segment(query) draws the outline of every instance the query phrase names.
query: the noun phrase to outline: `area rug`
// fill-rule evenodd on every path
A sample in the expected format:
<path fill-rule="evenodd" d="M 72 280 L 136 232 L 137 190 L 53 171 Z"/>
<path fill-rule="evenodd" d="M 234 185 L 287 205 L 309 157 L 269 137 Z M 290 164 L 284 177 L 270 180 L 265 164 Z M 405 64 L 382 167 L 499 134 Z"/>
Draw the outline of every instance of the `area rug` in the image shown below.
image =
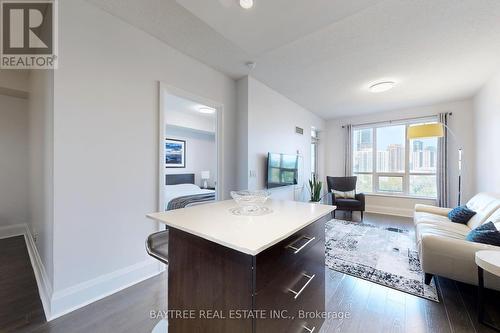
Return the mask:
<path fill-rule="evenodd" d="M 419 258 L 413 231 L 395 228 L 385 228 L 363 223 L 333 219 L 326 224 L 326 265 L 331 269 L 427 299 L 438 302 L 438 294 L 433 280 L 430 286 L 424 284 L 424 273 L 421 269 Z"/>

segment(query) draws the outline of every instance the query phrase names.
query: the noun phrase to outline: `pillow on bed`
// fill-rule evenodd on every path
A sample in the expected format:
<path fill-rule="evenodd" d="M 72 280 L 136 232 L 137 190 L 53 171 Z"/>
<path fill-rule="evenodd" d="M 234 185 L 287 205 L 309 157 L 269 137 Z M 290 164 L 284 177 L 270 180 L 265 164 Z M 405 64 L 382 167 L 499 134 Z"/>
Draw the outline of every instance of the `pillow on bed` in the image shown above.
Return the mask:
<path fill-rule="evenodd" d="M 166 184 L 166 189 L 174 190 L 179 191 L 185 191 L 192 190 L 196 191 L 200 190 L 200 187 L 194 184 L 191 184 L 187 183 L 185 184 L 167 185 Z"/>

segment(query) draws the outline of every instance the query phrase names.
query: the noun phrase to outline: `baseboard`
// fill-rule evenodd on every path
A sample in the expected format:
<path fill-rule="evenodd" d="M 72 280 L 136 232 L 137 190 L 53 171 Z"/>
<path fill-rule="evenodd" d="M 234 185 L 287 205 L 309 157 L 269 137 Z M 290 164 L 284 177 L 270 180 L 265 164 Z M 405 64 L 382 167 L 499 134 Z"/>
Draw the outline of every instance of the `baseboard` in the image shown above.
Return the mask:
<path fill-rule="evenodd" d="M 26 231 L 26 224 L 16 224 L 14 225 L 9 225 L 0 227 L 0 239 L 24 235 Z"/>
<path fill-rule="evenodd" d="M 30 260 L 34 273 L 39 293 L 47 322 L 108 296 L 161 273 L 165 270 L 165 265 L 151 259 L 130 266 L 101 276 L 60 291 L 54 293 L 35 243 L 27 224 L 17 224 L 9 226 L 0 227 L 0 239 L 9 237 L 20 236 L 24 236 Z"/>
<path fill-rule="evenodd" d="M 371 205 L 367 205 L 366 208 L 366 212 L 373 213 L 405 217 L 413 217 L 414 210 L 412 209 L 393 207 L 385 206 Z"/>
<path fill-rule="evenodd" d="M 27 248 L 37 284 L 40 297 L 46 318 L 47 321 L 51 317 L 51 304 L 52 286 L 49 279 L 33 238 L 30 231 L 28 226 L 26 224 L 24 236 Z"/>
<path fill-rule="evenodd" d="M 52 320 L 94 302 L 131 286 L 161 273 L 165 269 L 163 265 L 151 259 L 147 260 L 119 270 L 100 276 L 96 278 L 56 292 L 52 295 L 51 306 L 51 317 L 47 320 Z"/>

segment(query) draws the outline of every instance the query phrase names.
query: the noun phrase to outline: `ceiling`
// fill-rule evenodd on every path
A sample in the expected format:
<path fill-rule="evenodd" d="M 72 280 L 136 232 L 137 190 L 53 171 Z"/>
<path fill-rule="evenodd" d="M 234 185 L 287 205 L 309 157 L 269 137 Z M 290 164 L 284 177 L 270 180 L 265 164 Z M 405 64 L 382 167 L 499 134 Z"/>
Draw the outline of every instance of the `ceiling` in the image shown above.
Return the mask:
<path fill-rule="evenodd" d="M 216 114 L 203 113 L 199 112 L 200 108 L 211 108 L 207 106 L 175 95 L 167 94 L 166 97 L 166 105 L 165 103 L 166 112 L 172 112 L 170 111 L 186 113 L 200 118 L 205 118 L 215 120 L 216 118 Z"/>
<path fill-rule="evenodd" d="M 250 75 L 325 119 L 411 107 L 471 97 L 500 66 L 500 1 L 496 0 L 304 0 L 254 0 L 255 6 L 250 10 L 243 10 L 235 0 L 88 0 L 114 15 L 143 30 L 181 51 L 236 79 L 250 73 L 245 62 L 254 61 L 258 64 Z M 397 86 L 388 92 L 376 94 L 367 91 L 371 82 L 388 79 L 398 82 Z"/>

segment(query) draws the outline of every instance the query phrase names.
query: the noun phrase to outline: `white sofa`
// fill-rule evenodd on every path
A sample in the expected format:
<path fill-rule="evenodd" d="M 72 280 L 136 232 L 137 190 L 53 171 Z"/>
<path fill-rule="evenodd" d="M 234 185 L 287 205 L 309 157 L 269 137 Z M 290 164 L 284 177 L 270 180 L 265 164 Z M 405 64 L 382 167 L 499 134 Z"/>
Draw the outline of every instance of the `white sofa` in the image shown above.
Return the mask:
<path fill-rule="evenodd" d="M 415 206 L 414 220 L 416 232 L 416 237 L 422 268 L 426 275 L 426 283 L 430 283 L 433 275 L 442 276 L 466 283 L 477 285 L 477 267 L 475 263 L 475 253 L 480 250 L 495 250 L 500 251 L 500 247 L 467 241 L 464 239 L 470 230 L 490 221 L 495 223 L 496 228 L 500 230 L 500 194 L 486 193 L 479 193 L 470 200 L 466 205 L 476 213 L 466 225 L 450 221 L 446 215 L 452 209 L 419 204 Z M 485 287 L 493 289 L 500 290 L 500 278 L 496 277 L 485 272 Z"/>

